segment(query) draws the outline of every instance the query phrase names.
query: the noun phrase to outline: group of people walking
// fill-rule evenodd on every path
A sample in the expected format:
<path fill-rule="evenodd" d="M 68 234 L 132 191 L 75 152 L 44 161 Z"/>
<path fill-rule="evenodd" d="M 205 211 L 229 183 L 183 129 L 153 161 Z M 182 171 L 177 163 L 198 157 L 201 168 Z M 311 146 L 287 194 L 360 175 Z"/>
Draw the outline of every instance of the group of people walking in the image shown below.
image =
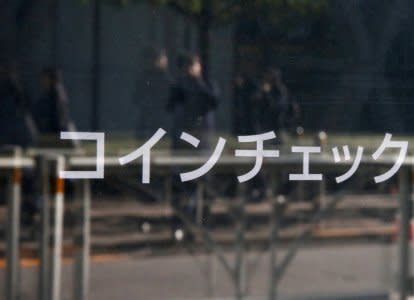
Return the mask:
<path fill-rule="evenodd" d="M 141 136 L 149 137 L 160 127 L 167 126 L 170 133 L 172 150 L 181 152 L 194 147 L 179 138 L 183 132 L 189 133 L 201 141 L 197 151 L 209 148 L 215 125 L 215 112 L 220 104 L 220 92 L 215 83 L 204 76 L 202 63 L 199 56 L 194 54 L 183 54 L 179 56 L 176 69 L 178 73 L 173 78 L 170 73 L 168 57 L 165 51 L 153 51 L 148 55 L 150 67 L 142 72 L 142 77 L 138 79 L 136 102 L 140 113 L 138 119 L 138 130 Z M 5 64 L 0 66 L 0 145 L 16 145 L 24 147 L 36 145 L 40 136 L 49 135 L 58 140 L 60 131 L 67 131 L 73 128 L 69 112 L 68 98 L 63 84 L 61 72 L 55 68 L 46 68 L 39 74 L 39 96 L 36 100 L 29 96 L 22 84 L 15 66 Z M 298 106 L 290 99 L 288 90 L 282 79 L 282 75 L 280 69 L 268 69 L 258 81 L 239 76 L 235 78 L 233 115 L 234 123 L 234 130 L 235 135 L 256 134 L 287 129 L 298 114 Z M 187 210 L 186 215 L 193 219 L 197 192 L 195 184 L 179 182 L 178 172 L 174 172 L 174 197 L 172 205 L 176 208 Z M 168 114 L 170 122 L 166 123 L 166 118 L 155 118 L 155 115 Z M 173 224 L 173 228 L 182 227 L 178 219 Z M 154 109 L 161 110 L 161 113 L 152 111 Z M 206 177 L 206 187 L 209 180 Z"/>
<path fill-rule="evenodd" d="M 176 77 L 171 75 L 168 58 L 165 51 L 152 50 L 150 56 L 150 67 L 143 72 L 137 83 L 137 103 L 139 111 L 137 134 L 141 136 L 150 137 L 160 126 L 169 129 L 171 140 L 171 146 L 173 150 L 183 150 L 188 146 L 179 139 L 183 131 L 195 135 L 201 142 L 202 146 L 207 146 L 209 137 L 214 128 L 214 112 L 218 105 L 220 95 L 217 86 L 203 76 L 203 67 L 198 55 L 186 53 L 181 54 L 178 58 L 176 67 L 177 71 Z"/>

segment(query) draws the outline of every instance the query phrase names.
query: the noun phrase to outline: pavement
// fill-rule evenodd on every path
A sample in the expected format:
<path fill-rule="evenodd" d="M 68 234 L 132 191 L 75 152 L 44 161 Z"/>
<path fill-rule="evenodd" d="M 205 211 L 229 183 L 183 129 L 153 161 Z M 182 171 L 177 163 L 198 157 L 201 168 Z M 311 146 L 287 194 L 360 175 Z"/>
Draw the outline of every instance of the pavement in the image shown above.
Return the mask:
<path fill-rule="evenodd" d="M 216 259 L 203 255 L 193 257 L 183 254 L 164 256 L 150 256 L 133 252 L 116 256 L 101 257 L 92 259 L 90 289 L 90 300 L 140 299 L 149 300 L 167 300 L 233 299 L 234 291 L 232 281 Z M 391 246 L 378 243 L 363 243 L 351 245 L 316 245 L 301 249 L 279 285 L 279 299 L 324 299 L 343 300 L 383 299 L 392 288 L 393 250 Z M 246 286 L 250 299 L 266 299 L 269 283 L 269 262 L 268 254 L 264 253 L 256 272 Z M 36 299 L 37 264 L 25 264 L 22 268 L 21 286 L 22 286 L 21 300 L 29 300 Z M 63 271 L 62 300 L 72 299 L 72 262 L 66 260 Z M 4 292 L 4 267 L 0 267 L 0 291 Z M 247 257 L 248 266 L 252 266 L 257 257 L 257 253 L 250 253 Z M 207 279 L 206 270 L 210 270 L 214 276 Z M 280 260 L 285 250 L 280 249 L 277 256 Z M 233 262 L 231 253 L 226 257 Z"/>

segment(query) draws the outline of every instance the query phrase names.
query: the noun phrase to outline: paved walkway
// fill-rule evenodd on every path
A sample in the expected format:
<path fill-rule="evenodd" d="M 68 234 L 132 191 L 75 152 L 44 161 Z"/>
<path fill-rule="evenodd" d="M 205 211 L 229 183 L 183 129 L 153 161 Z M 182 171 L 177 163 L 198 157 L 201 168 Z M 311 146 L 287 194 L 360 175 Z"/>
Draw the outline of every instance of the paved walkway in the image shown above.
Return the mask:
<path fill-rule="evenodd" d="M 389 276 L 391 265 L 392 252 L 389 246 L 372 245 L 331 246 L 313 247 L 301 250 L 286 274 L 280 285 L 280 294 L 288 298 L 307 299 L 313 296 L 336 296 L 332 299 L 346 299 L 344 295 L 367 294 L 383 294 L 389 291 L 392 281 Z M 163 257 L 143 257 L 139 255 L 130 254 L 125 256 L 94 260 L 91 272 L 91 300 L 140 299 L 149 300 L 192 299 L 204 299 L 208 297 L 205 276 L 202 272 L 203 268 L 194 258 L 184 255 Z M 250 294 L 256 299 L 265 299 L 260 297 L 267 294 L 268 280 L 267 256 L 264 255 L 256 274 L 249 286 Z M 36 265 L 22 268 L 22 300 L 34 300 L 36 293 Z M 231 281 L 227 275 L 217 263 L 214 297 L 231 299 L 233 292 Z M 64 268 L 63 300 L 71 299 L 71 283 L 72 269 L 71 264 L 67 263 Z M 4 284 L 4 268 L 0 272 L 0 283 Z M 199 256 L 198 260 L 211 263 L 206 256 Z M 251 254 L 248 261 L 252 261 L 256 256 Z"/>

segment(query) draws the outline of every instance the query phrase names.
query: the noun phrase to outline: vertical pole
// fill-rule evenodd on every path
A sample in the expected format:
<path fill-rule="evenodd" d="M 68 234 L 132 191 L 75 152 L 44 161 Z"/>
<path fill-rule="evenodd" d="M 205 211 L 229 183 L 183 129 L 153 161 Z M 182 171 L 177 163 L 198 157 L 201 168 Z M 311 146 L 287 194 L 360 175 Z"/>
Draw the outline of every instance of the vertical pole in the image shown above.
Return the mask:
<path fill-rule="evenodd" d="M 196 208 L 196 220 L 197 224 L 201 226 L 203 223 L 203 219 L 204 199 L 204 189 L 203 184 L 202 182 L 198 182 L 197 185 L 196 195 L 197 199 Z"/>
<path fill-rule="evenodd" d="M 272 209 L 270 217 L 270 238 L 269 242 L 270 256 L 270 268 L 269 291 L 269 300 L 277 300 L 276 273 L 277 269 L 276 262 L 277 264 L 276 255 L 276 249 L 277 251 L 276 243 L 280 224 L 278 206 L 279 206 L 278 197 L 284 197 L 275 195 L 275 190 L 277 194 L 279 191 L 278 180 L 276 172 L 272 172 L 270 178 L 270 190 L 269 197 L 270 195 Z"/>
<path fill-rule="evenodd" d="M 172 192 L 173 184 L 173 175 L 171 175 L 167 177 L 165 181 L 165 198 L 167 203 L 170 208 L 172 204 L 172 196 L 173 190 Z"/>
<path fill-rule="evenodd" d="M 51 288 L 51 300 L 61 300 L 61 280 L 63 237 L 63 229 L 64 207 L 64 180 L 59 176 L 59 172 L 63 171 L 65 162 L 64 157 L 58 155 L 56 162 L 56 180 L 55 203 L 54 220 L 53 243 L 52 270 L 51 279 L 52 283 Z"/>
<path fill-rule="evenodd" d="M 234 278 L 236 290 L 236 299 L 238 300 L 243 299 L 245 285 L 244 287 L 244 271 L 244 263 L 245 233 L 246 223 L 244 210 L 246 197 L 245 192 L 245 185 L 241 184 L 239 187 L 239 191 L 237 197 L 237 201 L 234 213 L 237 219 L 236 230 L 236 261 Z"/>
<path fill-rule="evenodd" d="M 19 287 L 20 251 L 19 246 L 20 218 L 21 194 L 21 188 L 22 174 L 20 166 L 20 158 L 21 154 L 20 149 L 16 149 L 14 154 L 15 164 L 11 185 L 11 194 L 8 198 L 8 218 L 7 222 L 8 226 L 6 257 L 7 262 L 6 265 L 6 300 L 19 300 Z"/>
<path fill-rule="evenodd" d="M 400 214 L 401 218 L 400 222 L 399 239 L 399 251 L 400 255 L 399 276 L 399 295 L 401 300 L 406 300 L 409 292 L 409 262 L 410 258 L 409 253 L 409 243 L 410 225 L 412 214 L 411 189 L 411 170 L 407 167 L 403 167 L 400 171 L 399 176 L 400 184 L 399 191 L 400 197 L 399 196 L 400 204 Z"/>
<path fill-rule="evenodd" d="M 81 227 L 81 233 L 77 237 L 76 242 L 75 273 L 74 271 L 75 279 L 74 277 L 75 289 L 75 300 L 86 300 L 88 299 L 90 268 L 90 220 L 91 198 L 90 184 L 89 180 L 85 179 L 82 183 L 82 190 L 83 198 L 82 196 L 81 217 L 80 223 Z M 78 235 L 80 233 L 77 230 L 76 234 Z"/>
<path fill-rule="evenodd" d="M 278 233 L 279 222 L 277 214 L 277 200 L 273 199 L 272 204 L 271 221 L 271 225 L 270 248 L 270 265 L 271 271 L 270 269 L 269 296 L 270 300 L 277 300 L 276 281 L 276 245 L 276 241 Z"/>
<path fill-rule="evenodd" d="M 197 200 L 196 207 L 196 222 L 199 226 L 203 226 L 204 210 L 205 201 L 204 196 L 204 190 L 205 186 L 203 181 L 199 181 L 197 184 L 196 193 Z M 214 265 L 215 258 L 213 253 L 210 250 L 207 257 L 206 274 L 207 278 L 206 282 L 207 292 L 208 297 L 212 297 L 214 288 L 214 278 L 215 274 Z"/>
<path fill-rule="evenodd" d="M 319 189 L 319 211 L 323 211 L 326 207 L 327 206 L 326 195 L 326 183 L 324 179 L 323 178 L 320 182 Z M 323 227 L 326 225 L 326 222 L 322 221 L 318 223 Z"/>
<path fill-rule="evenodd" d="M 298 189 L 299 189 L 298 193 L 298 197 L 300 201 L 305 201 L 305 185 L 303 181 L 299 181 L 301 182 L 298 182 Z"/>
<path fill-rule="evenodd" d="M 49 167 L 45 158 L 40 156 L 36 158 L 36 174 L 38 179 L 37 196 L 41 198 L 41 232 L 39 241 L 40 245 L 40 260 L 39 269 L 38 292 L 38 300 L 48 300 L 50 295 L 49 277 L 50 267 L 49 261 L 50 257 L 49 245 L 50 231 L 50 198 Z"/>

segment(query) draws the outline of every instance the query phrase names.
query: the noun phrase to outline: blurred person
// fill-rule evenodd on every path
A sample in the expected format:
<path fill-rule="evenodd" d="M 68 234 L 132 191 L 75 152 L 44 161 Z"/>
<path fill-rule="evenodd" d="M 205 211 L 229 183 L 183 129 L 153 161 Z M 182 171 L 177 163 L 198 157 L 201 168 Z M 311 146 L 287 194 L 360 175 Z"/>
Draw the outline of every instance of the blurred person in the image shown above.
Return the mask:
<path fill-rule="evenodd" d="M 25 148 L 33 145 L 36 139 L 37 133 L 29 107 L 29 101 L 20 83 L 16 67 L 11 64 L 0 65 L 0 146 L 10 145 L 11 146 L 19 146 Z M 29 170 L 23 170 L 23 190 L 22 213 L 21 217 L 23 224 L 29 225 L 33 225 L 36 212 L 36 206 L 34 198 L 34 174 Z"/>
<path fill-rule="evenodd" d="M 205 148 L 208 144 L 214 121 L 213 122 L 211 116 L 218 104 L 218 92 L 217 87 L 210 85 L 202 76 L 202 67 L 200 59 L 197 55 L 182 55 L 179 59 L 178 64 L 180 73 L 177 79 L 171 86 L 167 106 L 167 111 L 173 115 L 173 137 L 172 146 L 174 150 L 182 148 L 183 141 L 179 141 L 179 137 L 182 131 L 185 131 L 196 136 L 201 142 L 201 146 Z"/>
<path fill-rule="evenodd" d="M 202 76 L 202 67 L 200 59 L 197 55 L 182 55 L 178 61 L 180 73 L 177 79 L 170 87 L 170 94 L 167 105 L 167 111 L 172 114 L 173 119 L 172 140 L 172 150 L 191 150 L 201 152 L 209 146 L 209 142 L 213 124 L 212 115 L 218 104 L 218 93 L 217 88 L 212 87 Z M 173 186 L 173 195 L 172 206 L 181 211 L 191 220 L 195 222 L 196 211 L 197 191 L 196 183 L 192 182 L 181 183 L 177 169 L 174 173 Z M 182 223 L 178 216 L 174 216 L 172 223 L 172 231 L 176 239 L 178 232 L 185 232 L 184 236 L 188 239 L 192 240 L 192 235 L 183 229 Z M 179 139 L 182 132 L 186 132 L 194 136 L 200 140 L 200 146 L 196 149 Z M 203 222 L 207 221 L 209 213 L 209 198 L 204 203 L 204 213 Z M 207 176 L 204 180 L 209 181 Z M 208 184 L 206 184 L 208 190 Z"/>
<path fill-rule="evenodd" d="M 254 134 L 253 124 L 252 105 L 252 98 L 254 94 L 257 89 L 257 87 L 254 81 L 246 76 L 240 74 L 235 77 L 234 83 L 234 99 L 233 104 L 234 114 L 233 125 L 233 133 L 237 135 L 244 134 Z"/>
<path fill-rule="evenodd" d="M 0 66 L 0 139 L 0 145 L 12 145 L 16 146 L 27 147 L 33 144 L 36 138 L 37 132 L 30 110 L 29 101 L 20 83 L 17 72 L 16 67 L 11 64 L 5 64 Z"/>
<path fill-rule="evenodd" d="M 151 47 L 145 50 L 144 56 L 145 60 L 149 62 L 149 64 L 137 80 L 135 102 L 138 107 L 138 115 L 136 132 L 136 136 L 139 138 L 151 136 L 159 128 L 169 129 L 171 125 L 169 121 L 162 112 L 164 111 L 169 93 L 169 88 L 171 84 L 171 78 L 169 72 L 169 60 L 166 51 L 163 49 L 159 50 Z"/>
<path fill-rule="evenodd" d="M 61 131 L 68 131 L 70 127 L 69 106 L 66 90 L 63 84 L 62 75 L 58 69 L 50 67 L 51 68 L 45 68 L 41 73 L 40 83 L 42 90 L 42 96 L 34 103 L 35 120 L 40 134 L 44 135 L 59 136 Z"/>
<path fill-rule="evenodd" d="M 60 140 L 60 133 L 69 131 L 72 132 L 78 131 L 75 126 L 70 117 L 69 108 L 69 99 L 63 81 L 63 77 L 61 71 L 54 67 L 45 67 L 40 73 L 40 78 L 39 83 L 41 91 L 41 95 L 33 104 L 33 109 L 36 125 L 38 129 L 39 135 L 38 143 L 35 145 L 39 148 L 74 148 L 78 150 L 80 146 L 80 142 L 76 140 Z M 38 188 L 35 208 L 39 211 L 43 204 L 42 195 Z M 73 187 L 69 179 L 65 185 L 65 193 L 72 193 Z"/>
<path fill-rule="evenodd" d="M 285 120 L 284 126 L 288 133 L 291 134 L 298 136 L 302 136 L 304 133 L 304 129 L 301 125 L 301 119 L 302 111 L 301 107 L 298 102 L 294 99 L 290 98 L 288 102 L 288 105 L 285 116 Z"/>
<path fill-rule="evenodd" d="M 282 74 L 280 69 L 276 68 L 270 68 L 264 73 L 255 93 L 252 98 L 253 124 L 256 134 L 264 133 L 271 131 L 275 131 L 276 135 L 276 140 L 270 142 L 281 144 L 286 142 L 287 134 L 286 130 L 291 118 L 296 115 L 297 105 L 290 110 L 289 95 L 288 90 L 282 79 Z M 255 201 L 260 201 L 274 188 L 268 185 L 269 176 L 266 172 L 262 172 L 252 180 L 250 184 L 251 194 L 251 199 Z M 291 184 L 287 179 L 289 174 L 283 174 L 282 178 L 285 178 L 279 184 L 277 190 L 271 192 L 284 197 L 290 193 L 291 189 Z"/>
<path fill-rule="evenodd" d="M 282 75 L 280 69 L 276 68 L 275 69 L 271 68 L 265 72 L 259 85 L 258 90 L 254 96 L 253 107 L 255 113 L 254 120 L 254 124 L 255 130 L 259 133 L 275 130 L 278 133 L 284 129 L 286 125 L 286 115 L 288 108 L 288 90 L 282 79 Z"/>
<path fill-rule="evenodd" d="M 41 95 L 34 104 L 33 110 L 35 118 L 35 122 L 39 133 L 39 138 L 38 147 L 65 147 L 80 149 L 80 141 L 76 140 L 60 140 L 60 132 L 67 131 L 77 131 L 76 127 L 73 121 L 71 120 L 69 110 L 69 101 L 65 87 L 63 83 L 63 77 L 61 71 L 53 67 L 49 67 L 42 70 L 40 77 Z"/>

